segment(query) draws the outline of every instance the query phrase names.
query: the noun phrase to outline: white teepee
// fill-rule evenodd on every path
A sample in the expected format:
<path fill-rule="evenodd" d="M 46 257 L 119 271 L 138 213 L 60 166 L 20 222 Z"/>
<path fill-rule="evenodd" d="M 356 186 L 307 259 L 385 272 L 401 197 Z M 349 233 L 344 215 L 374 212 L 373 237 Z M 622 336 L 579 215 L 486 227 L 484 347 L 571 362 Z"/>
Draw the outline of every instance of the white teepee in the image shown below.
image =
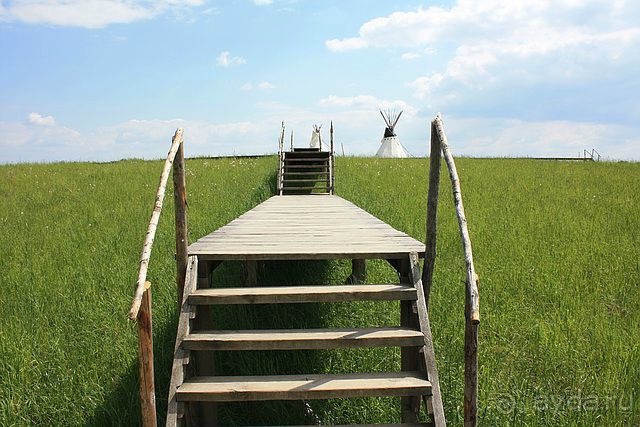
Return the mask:
<path fill-rule="evenodd" d="M 322 149 L 321 128 L 322 125 L 313 125 L 312 133 L 309 147 L 311 148 L 315 148 L 320 150 Z"/>
<path fill-rule="evenodd" d="M 396 113 L 391 111 L 383 112 L 381 109 L 380 112 L 385 122 L 386 126 L 384 136 L 381 141 L 381 145 L 376 154 L 377 157 L 390 158 L 404 158 L 409 157 L 409 155 L 405 148 L 401 144 L 399 139 L 395 133 L 394 129 L 403 111 Z"/>

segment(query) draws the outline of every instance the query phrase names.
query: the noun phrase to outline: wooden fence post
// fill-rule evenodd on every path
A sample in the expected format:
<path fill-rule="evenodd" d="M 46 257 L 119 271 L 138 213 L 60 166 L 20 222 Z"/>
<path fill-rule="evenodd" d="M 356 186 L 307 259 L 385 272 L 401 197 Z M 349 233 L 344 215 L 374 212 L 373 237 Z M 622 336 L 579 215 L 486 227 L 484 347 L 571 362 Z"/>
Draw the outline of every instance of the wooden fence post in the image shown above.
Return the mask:
<path fill-rule="evenodd" d="M 441 160 L 441 145 L 433 122 L 431 128 L 430 166 L 429 173 L 428 194 L 426 228 L 426 236 L 424 265 L 422 273 L 422 281 L 424 288 L 425 303 L 428 308 L 437 251 L 436 247 L 437 235 L 437 217 Z"/>
<path fill-rule="evenodd" d="M 173 166 L 174 201 L 175 209 L 175 228 L 176 250 L 176 271 L 177 301 L 178 307 L 181 307 L 188 260 L 188 237 L 186 187 L 185 169 L 184 148 L 184 141 L 179 146 Z"/>
<path fill-rule="evenodd" d="M 141 305 L 137 317 L 138 338 L 139 360 L 139 378 L 140 384 L 139 388 L 141 409 L 142 423 L 143 427 L 157 427 L 157 421 L 155 395 L 154 376 L 153 344 L 152 325 L 151 296 L 150 282 L 146 282 Z"/>
<path fill-rule="evenodd" d="M 475 427 L 477 423 L 478 361 L 478 340 L 479 308 L 478 277 L 475 271 L 471 244 L 462 199 L 459 179 L 453 157 L 449 151 L 447 140 L 439 113 L 432 122 L 441 145 L 442 152 L 449 171 L 457 217 L 463 246 L 466 269 L 465 316 L 465 376 L 464 399 L 464 427 Z"/>

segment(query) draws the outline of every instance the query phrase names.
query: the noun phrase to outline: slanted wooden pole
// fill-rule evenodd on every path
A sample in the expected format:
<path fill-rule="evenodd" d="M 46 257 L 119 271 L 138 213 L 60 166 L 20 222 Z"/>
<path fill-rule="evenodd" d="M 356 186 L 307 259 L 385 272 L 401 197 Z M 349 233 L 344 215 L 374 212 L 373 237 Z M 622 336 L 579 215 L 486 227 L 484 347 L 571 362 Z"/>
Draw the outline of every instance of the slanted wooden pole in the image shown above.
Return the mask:
<path fill-rule="evenodd" d="M 176 129 L 161 175 L 159 185 L 156 195 L 154 206 L 144 242 L 140 260 L 140 264 L 136 288 L 129 314 L 130 320 L 137 320 L 138 338 L 139 387 L 142 422 L 145 427 L 157 425 L 155 398 L 153 355 L 153 339 L 150 283 L 146 280 L 151 251 L 164 199 L 167 182 L 173 162 L 182 143 L 183 129 Z"/>
<path fill-rule="evenodd" d="M 478 341 L 479 307 L 478 278 L 474 269 L 472 249 L 461 194 L 460 184 L 454 160 L 448 148 L 448 142 L 444 130 L 441 116 L 438 114 L 433 121 L 448 169 L 452 185 L 454 201 L 463 246 L 466 268 L 465 317 L 465 376 L 464 399 L 464 427 L 476 427 L 477 421 L 478 361 L 477 359 Z"/>
<path fill-rule="evenodd" d="M 165 192 L 170 170 L 178 149 L 182 142 L 183 129 L 179 127 L 176 131 L 173 138 L 171 147 L 168 154 L 161 174 L 160 181 L 155 200 L 154 207 L 143 245 L 143 249 L 140 259 L 140 265 L 136 289 L 128 317 L 132 320 L 136 319 L 141 304 L 144 291 L 151 251 L 164 200 Z"/>
<path fill-rule="evenodd" d="M 139 392 L 141 408 L 142 425 L 145 427 L 157 427 L 157 421 L 155 395 L 154 376 L 153 343 L 152 322 L 151 295 L 150 282 L 145 282 L 145 288 L 137 318 L 138 339 L 139 361 Z"/>
<path fill-rule="evenodd" d="M 177 299 L 178 309 L 181 306 L 187 267 L 188 259 L 187 249 L 188 245 L 188 237 L 186 187 L 184 149 L 184 141 L 178 149 L 173 167 L 174 200 L 175 204 L 175 228 L 176 250 L 176 273 Z"/>
<path fill-rule="evenodd" d="M 426 230 L 425 254 L 424 265 L 422 273 L 422 281 L 424 288 L 424 293 L 426 306 L 428 309 L 430 293 L 432 285 L 437 249 L 436 251 L 437 229 L 437 217 L 439 190 L 440 173 L 441 163 L 441 145 L 433 122 L 431 128 L 430 166 L 429 173 Z"/>

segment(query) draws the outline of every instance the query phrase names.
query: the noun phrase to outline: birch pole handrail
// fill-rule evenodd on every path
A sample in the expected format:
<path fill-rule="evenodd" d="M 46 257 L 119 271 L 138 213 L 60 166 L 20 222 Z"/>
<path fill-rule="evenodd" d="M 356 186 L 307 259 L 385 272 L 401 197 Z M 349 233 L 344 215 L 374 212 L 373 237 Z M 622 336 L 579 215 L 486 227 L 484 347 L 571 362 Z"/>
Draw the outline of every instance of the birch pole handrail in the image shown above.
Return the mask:
<path fill-rule="evenodd" d="M 450 152 L 440 113 L 432 120 L 432 131 L 435 131 L 440 147 L 449 171 L 459 228 L 463 245 L 466 268 L 465 320 L 464 356 L 465 360 L 464 373 L 464 427 L 477 427 L 478 362 L 478 344 L 479 306 L 478 278 L 474 267 L 472 249 L 462 199 L 459 179 L 453 157 Z"/>
<path fill-rule="evenodd" d="M 136 288 L 129 313 L 129 318 L 134 321 L 138 316 L 143 297 L 151 251 L 155 236 L 164 199 L 166 187 L 173 162 L 179 147 L 182 143 L 183 129 L 179 127 L 176 131 L 172 140 L 172 144 L 165 161 L 155 199 L 154 207 L 149 224 L 144 242 L 140 260 L 140 264 Z"/>
<path fill-rule="evenodd" d="M 452 185 L 453 194 L 457 217 L 462 240 L 466 269 L 466 285 L 470 300 L 470 318 L 473 324 L 478 324 L 480 319 L 479 310 L 479 306 L 478 277 L 475 271 L 471 244 L 461 194 L 460 184 L 454 160 L 448 148 L 448 142 L 444 130 L 442 120 L 439 113 L 433 121 L 449 173 Z"/>

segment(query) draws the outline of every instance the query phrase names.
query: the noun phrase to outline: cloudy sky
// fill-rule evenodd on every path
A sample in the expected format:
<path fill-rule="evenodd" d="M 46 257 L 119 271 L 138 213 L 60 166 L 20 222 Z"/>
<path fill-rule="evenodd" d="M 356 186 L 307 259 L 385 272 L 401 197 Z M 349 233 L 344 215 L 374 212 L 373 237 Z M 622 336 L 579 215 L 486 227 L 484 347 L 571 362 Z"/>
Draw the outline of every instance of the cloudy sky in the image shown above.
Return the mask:
<path fill-rule="evenodd" d="M 297 144 L 307 144 L 313 123 L 335 124 L 337 145 L 348 154 L 373 155 L 385 128 L 377 108 L 404 109 L 396 131 L 409 152 L 416 156 L 428 153 L 429 120 L 440 111 L 455 154 L 477 156 L 575 156 L 586 148 L 595 148 L 609 159 L 640 159 L 640 1 L 536 0 L 381 1 L 241 0 L 0 0 L 0 162 L 75 160 L 110 160 L 134 157 L 163 158 L 175 128 L 184 127 L 188 155 L 262 154 L 276 151 L 280 120 L 295 131 Z"/>

